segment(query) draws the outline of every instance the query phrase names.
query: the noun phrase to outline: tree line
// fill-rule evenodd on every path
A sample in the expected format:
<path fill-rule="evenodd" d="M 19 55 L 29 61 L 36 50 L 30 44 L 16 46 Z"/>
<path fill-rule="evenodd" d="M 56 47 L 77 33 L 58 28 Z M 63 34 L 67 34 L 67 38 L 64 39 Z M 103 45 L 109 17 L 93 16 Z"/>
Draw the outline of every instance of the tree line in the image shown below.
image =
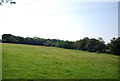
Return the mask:
<path fill-rule="evenodd" d="M 92 38 L 91 39 L 87 37 L 84 38 L 76 41 L 75 42 L 69 41 L 67 39 L 67 41 L 56 39 L 47 39 L 36 37 L 32 37 L 34 38 L 29 37 L 23 38 L 25 37 L 16 36 L 9 34 L 3 34 L 2 37 L 2 42 L 5 43 L 12 43 L 23 44 L 38 45 L 43 46 L 58 47 L 62 48 L 69 49 L 81 50 L 91 52 L 103 53 L 107 53 L 111 54 L 120 55 L 120 37 L 116 38 L 113 38 L 110 43 L 106 44 L 105 44 L 104 40 L 100 37 L 98 39 Z"/>

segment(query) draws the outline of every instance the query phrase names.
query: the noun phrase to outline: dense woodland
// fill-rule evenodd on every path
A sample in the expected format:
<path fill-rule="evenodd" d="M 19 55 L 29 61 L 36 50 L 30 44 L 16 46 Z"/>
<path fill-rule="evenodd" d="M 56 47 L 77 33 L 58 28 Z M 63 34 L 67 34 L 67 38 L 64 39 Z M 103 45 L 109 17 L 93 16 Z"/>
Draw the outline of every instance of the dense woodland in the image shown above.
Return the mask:
<path fill-rule="evenodd" d="M 16 36 L 9 34 L 3 34 L 2 37 L 2 42 L 5 43 L 10 43 L 23 44 L 38 45 L 43 46 L 58 47 L 62 48 L 69 49 L 81 50 L 91 52 L 103 53 L 107 53 L 111 54 L 120 55 L 120 37 L 117 38 L 113 38 L 110 43 L 106 44 L 105 43 L 103 39 L 99 37 L 98 39 L 92 38 L 91 39 L 87 37 L 84 38 L 76 41 L 75 42 L 69 41 L 67 39 L 67 41 L 56 39 L 45 39 L 37 37 L 32 38 L 30 37 L 26 37 L 26 38 L 18 36 Z"/>

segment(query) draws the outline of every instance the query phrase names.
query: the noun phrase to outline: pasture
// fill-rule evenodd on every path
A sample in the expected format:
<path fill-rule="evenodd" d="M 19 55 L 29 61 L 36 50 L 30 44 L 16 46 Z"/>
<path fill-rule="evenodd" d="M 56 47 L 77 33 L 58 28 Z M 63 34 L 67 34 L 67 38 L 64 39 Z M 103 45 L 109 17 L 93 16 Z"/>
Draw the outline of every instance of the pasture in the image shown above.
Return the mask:
<path fill-rule="evenodd" d="M 117 79 L 118 77 L 118 56 L 114 55 L 93 53 L 84 51 L 67 49 L 53 47 L 39 46 L 31 45 L 15 44 L 5 43 L 0 43 L 1 44 L 2 44 L 2 78 L 5 79 Z"/>

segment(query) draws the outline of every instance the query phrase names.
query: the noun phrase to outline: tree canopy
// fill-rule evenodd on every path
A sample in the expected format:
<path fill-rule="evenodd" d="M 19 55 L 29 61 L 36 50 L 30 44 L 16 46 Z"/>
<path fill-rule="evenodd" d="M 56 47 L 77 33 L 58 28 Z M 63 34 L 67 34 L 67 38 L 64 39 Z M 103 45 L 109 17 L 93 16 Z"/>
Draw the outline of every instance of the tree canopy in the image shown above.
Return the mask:
<path fill-rule="evenodd" d="M 120 55 L 120 37 L 116 38 L 113 38 L 110 43 L 106 45 L 103 39 L 100 36 L 98 39 L 92 38 L 91 39 L 87 37 L 84 38 L 76 41 L 74 42 L 66 40 L 67 41 L 56 39 L 45 39 L 37 37 L 32 37 L 34 38 L 29 37 L 23 38 L 25 37 L 16 36 L 9 34 L 3 34 L 2 37 L 2 42 L 5 43 L 10 43 L 25 44 L 36 45 L 45 46 L 54 47 L 58 47 L 67 49 L 71 49 L 80 50 L 92 52 L 103 53 L 107 52 L 108 53 L 106 50 L 109 50 L 109 53 L 117 55 Z"/>

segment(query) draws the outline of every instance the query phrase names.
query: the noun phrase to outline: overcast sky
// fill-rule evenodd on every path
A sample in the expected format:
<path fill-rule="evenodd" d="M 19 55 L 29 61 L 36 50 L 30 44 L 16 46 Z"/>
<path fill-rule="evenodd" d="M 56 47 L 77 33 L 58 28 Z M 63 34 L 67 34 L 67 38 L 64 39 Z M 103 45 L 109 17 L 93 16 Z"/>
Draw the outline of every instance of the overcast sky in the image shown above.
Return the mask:
<path fill-rule="evenodd" d="M 17 2 L 17 4 L 9 5 L 11 4 L 4 3 L 3 6 L 0 6 L 0 35 L 5 34 L 12 34 L 17 36 L 28 37 L 32 37 L 36 36 L 42 38 L 59 39 L 64 40 L 75 41 L 81 39 L 85 38 L 83 37 L 96 38 L 101 37 L 106 41 L 104 42 L 109 42 L 113 37 L 117 37 L 118 35 L 118 2 L 81 2 L 78 0 L 12 0 Z"/>

